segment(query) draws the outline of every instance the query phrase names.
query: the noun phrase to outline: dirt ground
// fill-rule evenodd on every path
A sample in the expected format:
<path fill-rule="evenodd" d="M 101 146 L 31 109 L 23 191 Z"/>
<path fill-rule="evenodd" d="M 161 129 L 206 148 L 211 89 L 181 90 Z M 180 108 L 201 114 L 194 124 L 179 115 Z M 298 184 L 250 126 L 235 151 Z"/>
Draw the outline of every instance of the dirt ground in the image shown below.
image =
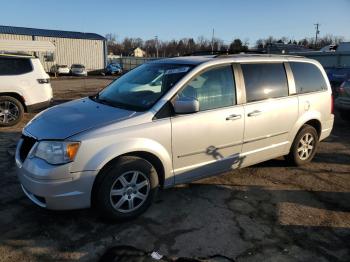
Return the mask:
<path fill-rule="evenodd" d="M 157 200 L 145 214 L 132 221 L 113 224 L 105 222 L 92 209 L 62 212 L 44 210 L 31 203 L 22 192 L 15 174 L 14 152 L 22 127 L 35 114 L 28 114 L 22 124 L 14 128 L 0 129 L 0 261 L 70 261 L 74 260 L 97 261 L 107 248 L 120 245 L 136 247 L 147 252 L 156 251 L 169 257 L 199 257 L 214 261 L 215 255 L 221 255 L 236 261 L 350 261 L 350 124 L 337 118 L 332 135 L 320 144 L 319 150 L 313 162 L 300 168 L 288 167 L 282 159 L 277 159 L 203 180 L 164 191 L 159 194 Z M 98 78 L 53 80 L 52 85 L 54 90 L 55 104 L 94 93 L 110 82 L 110 78 Z"/>

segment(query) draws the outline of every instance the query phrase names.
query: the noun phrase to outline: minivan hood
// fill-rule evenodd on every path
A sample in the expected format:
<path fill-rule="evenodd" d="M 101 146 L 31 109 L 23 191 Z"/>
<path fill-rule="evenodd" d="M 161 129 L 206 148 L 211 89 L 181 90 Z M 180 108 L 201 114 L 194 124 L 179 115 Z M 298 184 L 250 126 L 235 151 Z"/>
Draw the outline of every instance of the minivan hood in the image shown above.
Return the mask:
<path fill-rule="evenodd" d="M 24 130 L 26 132 L 40 140 L 47 139 L 64 139 L 84 131 L 104 125 L 121 121 L 132 117 L 136 112 L 113 107 L 98 103 L 88 98 L 85 98 L 76 100 L 50 108 L 39 114 L 28 123 Z"/>

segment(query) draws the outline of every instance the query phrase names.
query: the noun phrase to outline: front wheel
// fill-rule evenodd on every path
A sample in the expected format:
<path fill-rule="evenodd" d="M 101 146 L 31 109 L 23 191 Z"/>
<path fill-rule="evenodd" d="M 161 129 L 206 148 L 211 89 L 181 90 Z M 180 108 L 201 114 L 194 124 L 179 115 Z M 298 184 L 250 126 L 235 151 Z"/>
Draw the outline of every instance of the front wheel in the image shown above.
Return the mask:
<path fill-rule="evenodd" d="M 23 106 L 20 101 L 19 102 L 16 98 L 9 96 L 1 96 L 0 99 L 0 127 L 13 126 L 20 122 L 23 117 L 24 113 L 24 109 Z"/>
<path fill-rule="evenodd" d="M 295 138 L 291 147 L 289 154 L 285 157 L 287 161 L 293 165 L 299 166 L 307 163 L 311 161 L 316 153 L 319 141 L 318 134 L 314 127 L 308 125 L 304 125 L 299 132 Z"/>
<path fill-rule="evenodd" d="M 156 170 L 151 163 L 146 160 L 145 159 L 133 156 L 124 156 L 113 162 L 99 174 L 98 180 L 96 182 L 96 190 L 94 190 L 94 206 L 101 211 L 104 217 L 113 220 L 121 220 L 133 218 L 143 213 L 151 204 L 158 188 L 158 176 Z"/>

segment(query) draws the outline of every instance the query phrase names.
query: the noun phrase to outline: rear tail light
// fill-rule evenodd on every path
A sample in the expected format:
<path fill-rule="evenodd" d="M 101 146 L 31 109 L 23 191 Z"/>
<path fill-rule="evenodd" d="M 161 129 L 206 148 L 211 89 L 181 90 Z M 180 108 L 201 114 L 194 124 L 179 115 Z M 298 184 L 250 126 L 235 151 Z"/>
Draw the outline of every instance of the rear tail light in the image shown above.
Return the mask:
<path fill-rule="evenodd" d="M 334 98 L 332 94 L 331 97 L 331 114 L 334 114 Z"/>
<path fill-rule="evenodd" d="M 50 83 L 50 79 L 48 78 L 46 79 L 37 79 L 38 83 L 41 84 L 46 84 Z"/>

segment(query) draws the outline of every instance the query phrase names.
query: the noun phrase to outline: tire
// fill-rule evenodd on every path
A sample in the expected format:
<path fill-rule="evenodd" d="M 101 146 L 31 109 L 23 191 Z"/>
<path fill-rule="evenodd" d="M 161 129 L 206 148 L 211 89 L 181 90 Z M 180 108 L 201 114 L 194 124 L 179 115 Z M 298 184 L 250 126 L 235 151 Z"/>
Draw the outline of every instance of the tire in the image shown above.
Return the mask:
<path fill-rule="evenodd" d="M 318 147 L 319 141 L 318 133 L 313 126 L 307 125 L 303 125 L 303 126 L 298 133 L 295 138 L 291 147 L 290 152 L 285 158 L 291 165 L 300 166 L 305 164 L 311 161 L 316 153 Z M 311 143 L 307 143 L 308 139 Z"/>
<path fill-rule="evenodd" d="M 158 175 L 153 165 L 143 158 L 132 156 L 124 156 L 109 164 L 106 168 L 102 169 L 101 173 L 98 175 L 95 187 L 93 191 L 93 206 L 99 210 L 103 217 L 113 221 L 117 221 L 134 218 L 145 212 L 152 202 L 159 188 Z M 136 174 L 136 181 L 132 181 L 133 177 L 135 179 Z M 137 185 L 139 185 L 139 189 L 137 189 Z M 130 203 L 132 202 L 133 208 Z"/>
<path fill-rule="evenodd" d="M 0 127 L 4 127 L 13 126 L 20 122 L 22 120 L 24 113 L 24 108 L 21 102 L 15 98 L 10 96 L 0 96 Z"/>

